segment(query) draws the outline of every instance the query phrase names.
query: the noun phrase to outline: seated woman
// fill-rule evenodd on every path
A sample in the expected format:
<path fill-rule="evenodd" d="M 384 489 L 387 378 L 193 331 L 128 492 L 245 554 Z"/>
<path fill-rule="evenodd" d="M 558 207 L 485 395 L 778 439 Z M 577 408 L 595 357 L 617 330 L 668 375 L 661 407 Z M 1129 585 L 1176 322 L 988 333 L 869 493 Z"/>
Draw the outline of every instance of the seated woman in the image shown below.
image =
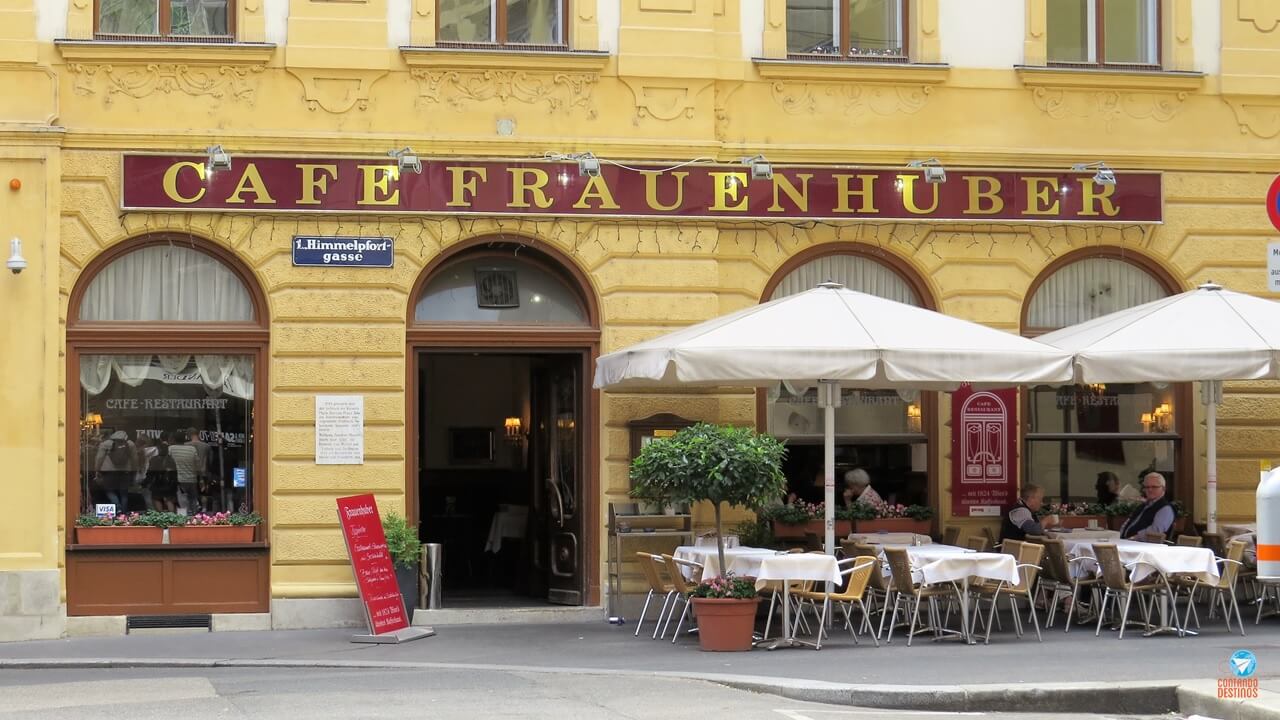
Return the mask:
<path fill-rule="evenodd" d="M 1119 488 L 1119 481 L 1118 477 L 1114 472 L 1108 471 L 1103 471 L 1098 473 L 1095 487 L 1098 502 L 1103 505 L 1110 505 L 1116 502 L 1118 498 Z"/>

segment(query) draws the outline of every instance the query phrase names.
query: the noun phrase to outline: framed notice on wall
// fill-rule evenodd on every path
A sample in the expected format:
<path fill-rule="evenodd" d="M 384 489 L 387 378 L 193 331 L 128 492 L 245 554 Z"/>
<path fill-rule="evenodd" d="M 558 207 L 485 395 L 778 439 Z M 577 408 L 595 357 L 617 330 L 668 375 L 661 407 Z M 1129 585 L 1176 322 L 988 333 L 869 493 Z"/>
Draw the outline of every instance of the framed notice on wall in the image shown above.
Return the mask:
<path fill-rule="evenodd" d="M 315 463 L 330 465 L 362 465 L 364 460 L 363 455 L 363 395 L 316 395 L 315 444 Z"/>
<path fill-rule="evenodd" d="M 1018 487 L 1017 430 L 1018 390 L 1014 388 L 986 391 L 975 391 L 966 384 L 952 394 L 952 512 L 954 517 L 998 517 L 1003 508 L 1013 503 Z"/>

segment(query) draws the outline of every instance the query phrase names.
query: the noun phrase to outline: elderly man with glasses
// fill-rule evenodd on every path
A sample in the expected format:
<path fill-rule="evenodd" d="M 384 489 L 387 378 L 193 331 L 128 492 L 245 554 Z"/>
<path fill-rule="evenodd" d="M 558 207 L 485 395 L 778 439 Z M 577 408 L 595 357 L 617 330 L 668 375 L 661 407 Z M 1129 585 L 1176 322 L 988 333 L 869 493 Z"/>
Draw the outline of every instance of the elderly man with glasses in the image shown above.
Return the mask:
<path fill-rule="evenodd" d="M 1131 514 L 1120 530 L 1121 538 L 1131 538 L 1146 533 L 1168 533 L 1175 521 L 1175 512 L 1170 500 L 1165 497 L 1166 481 L 1163 475 L 1157 472 L 1150 472 L 1142 478 L 1142 491 L 1146 502 Z"/>

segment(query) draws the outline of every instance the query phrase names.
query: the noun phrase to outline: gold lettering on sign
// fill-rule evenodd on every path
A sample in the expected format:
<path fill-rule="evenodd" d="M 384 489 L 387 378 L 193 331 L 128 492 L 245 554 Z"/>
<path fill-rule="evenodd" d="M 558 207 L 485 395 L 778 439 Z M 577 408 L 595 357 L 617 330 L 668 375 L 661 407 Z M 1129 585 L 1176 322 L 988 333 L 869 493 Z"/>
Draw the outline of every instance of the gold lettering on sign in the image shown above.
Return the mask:
<path fill-rule="evenodd" d="M 550 207 L 552 203 L 551 199 L 547 197 L 544 189 L 550 180 L 548 173 L 543 170 L 534 168 L 508 168 L 512 183 L 512 195 L 510 207 L 519 208 L 528 208 L 532 206 L 526 198 L 532 193 L 534 203 L 538 208 L 543 209 Z M 534 178 L 531 182 L 530 177 Z"/>
<path fill-rule="evenodd" d="M 1001 188 L 1001 183 L 997 178 L 989 176 L 966 176 L 965 180 L 968 187 L 968 205 L 963 214 L 970 215 L 992 215 L 1000 213 L 1005 207 L 1004 201 L 999 195 Z M 982 207 L 985 201 L 990 202 L 986 208 Z"/>
<path fill-rule="evenodd" d="M 713 203 L 709 210 L 714 211 L 746 212 L 748 208 L 748 198 L 739 196 L 739 190 L 745 188 L 749 179 L 745 172 L 709 172 L 713 180 Z M 727 204 L 729 200 L 737 201 L 732 205 Z"/>
<path fill-rule="evenodd" d="M 596 199 L 599 203 L 598 209 L 615 210 L 619 208 L 603 176 L 598 175 L 589 177 L 586 185 L 579 199 L 572 207 L 576 209 L 592 209 L 588 199 Z"/>
<path fill-rule="evenodd" d="M 918 215 L 930 214 L 936 211 L 939 205 L 939 183 L 926 183 L 932 190 L 932 205 L 926 209 L 921 209 L 916 202 L 915 191 L 916 180 L 920 180 L 920 176 L 908 174 L 899 174 L 896 179 L 901 183 L 901 193 L 905 209 L 910 213 Z"/>
<path fill-rule="evenodd" d="M 197 173 L 198 178 L 203 182 L 206 178 L 206 168 L 205 164 L 189 161 L 183 161 L 172 164 L 165 172 L 162 182 L 163 190 L 168 198 L 176 202 L 187 204 L 199 201 L 206 194 L 206 190 L 203 186 L 194 196 L 188 197 L 182 196 L 177 189 L 177 177 L 183 168 L 193 168 Z"/>
<path fill-rule="evenodd" d="M 226 201 L 227 204 L 244 204 L 246 200 L 241 196 L 247 191 L 254 195 L 253 205 L 265 204 L 275 204 L 275 200 L 269 195 L 264 181 L 255 163 L 248 163 L 236 187 Z"/>
<path fill-rule="evenodd" d="M 1082 192 L 1082 207 L 1081 216 L 1098 216 L 1099 212 L 1096 206 L 1102 204 L 1102 213 L 1108 217 L 1114 217 L 1119 214 L 1119 209 L 1114 203 L 1111 198 L 1116 189 L 1116 185 L 1101 185 L 1095 182 L 1090 178 L 1078 178 Z M 1101 186 L 1101 192 L 1096 191 Z"/>
<path fill-rule="evenodd" d="M 391 185 L 392 179 L 398 177 L 398 168 L 393 165 L 358 165 L 363 180 L 362 185 L 363 191 L 361 196 L 357 201 L 357 205 L 397 205 L 399 201 L 399 188 L 392 190 Z"/>
<path fill-rule="evenodd" d="M 653 210 L 672 211 L 679 209 L 683 203 L 684 180 L 690 174 L 684 170 L 668 173 L 676 179 L 676 197 L 674 202 L 669 205 L 662 204 L 658 199 L 657 186 L 658 178 L 665 173 L 653 172 L 644 172 L 646 188 L 646 201 L 649 208 Z"/>
<path fill-rule="evenodd" d="M 773 204 L 767 209 L 771 212 L 780 212 L 784 210 L 780 202 L 780 195 L 785 194 L 795 205 L 799 212 L 805 213 L 809 212 L 808 182 L 814 175 L 806 173 L 799 173 L 794 176 L 800 180 L 800 186 L 799 190 L 786 176 L 775 173 L 773 189 Z"/>
<path fill-rule="evenodd" d="M 1060 210 L 1060 201 L 1056 196 L 1059 189 L 1059 180 L 1054 177 L 1032 177 L 1023 177 L 1026 187 L 1027 207 L 1023 215 L 1057 215 Z M 1050 194 L 1055 196 L 1050 204 Z"/>
<path fill-rule="evenodd" d="M 836 174 L 832 176 L 837 180 L 837 205 L 834 212 L 841 213 L 878 213 L 874 203 L 874 182 L 877 176 L 872 174 L 861 174 L 856 176 L 860 183 L 860 189 L 852 190 L 850 185 L 855 176 L 846 174 Z M 862 202 L 856 211 L 850 208 L 849 199 L 854 196 L 859 197 Z"/>
<path fill-rule="evenodd" d="M 298 202 L 299 205 L 321 205 L 321 200 L 316 197 L 317 189 L 321 195 L 328 193 L 328 183 L 331 179 L 336 180 L 338 171 L 335 164 L 298 164 L 298 168 L 302 175 L 302 182 L 301 197 Z"/>
<path fill-rule="evenodd" d="M 487 168 L 461 167 L 447 167 L 446 171 L 450 174 L 452 192 L 450 200 L 445 205 L 449 207 L 471 207 L 471 199 L 477 192 L 477 180 L 487 182 Z M 468 173 L 472 173 L 472 177 L 467 177 Z"/>

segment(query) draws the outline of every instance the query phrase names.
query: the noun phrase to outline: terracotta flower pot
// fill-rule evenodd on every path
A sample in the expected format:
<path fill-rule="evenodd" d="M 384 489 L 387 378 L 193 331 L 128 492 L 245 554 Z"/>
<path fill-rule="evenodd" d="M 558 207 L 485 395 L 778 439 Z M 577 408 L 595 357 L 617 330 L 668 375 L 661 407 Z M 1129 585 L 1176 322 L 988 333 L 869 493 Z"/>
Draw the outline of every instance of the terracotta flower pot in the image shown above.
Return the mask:
<path fill-rule="evenodd" d="M 931 520 L 918 520 L 910 518 L 879 518 L 877 519 L 856 521 L 856 532 L 860 533 L 889 532 L 909 532 L 924 535 L 930 534 Z"/>
<path fill-rule="evenodd" d="M 169 536 L 171 544 L 191 545 L 210 544 L 233 544 L 252 543 L 256 526 L 250 525 L 239 526 L 225 525 L 191 525 L 189 526 L 175 526 L 170 528 Z"/>
<path fill-rule="evenodd" d="M 697 621 L 700 649 L 704 651 L 746 651 L 752 649 L 752 638 L 759 597 L 748 599 L 707 598 L 691 598 Z"/>
<path fill-rule="evenodd" d="M 163 540 L 163 528 L 147 526 L 99 526 L 97 527 L 80 527 L 76 528 L 77 543 L 84 545 L 160 545 Z"/>

